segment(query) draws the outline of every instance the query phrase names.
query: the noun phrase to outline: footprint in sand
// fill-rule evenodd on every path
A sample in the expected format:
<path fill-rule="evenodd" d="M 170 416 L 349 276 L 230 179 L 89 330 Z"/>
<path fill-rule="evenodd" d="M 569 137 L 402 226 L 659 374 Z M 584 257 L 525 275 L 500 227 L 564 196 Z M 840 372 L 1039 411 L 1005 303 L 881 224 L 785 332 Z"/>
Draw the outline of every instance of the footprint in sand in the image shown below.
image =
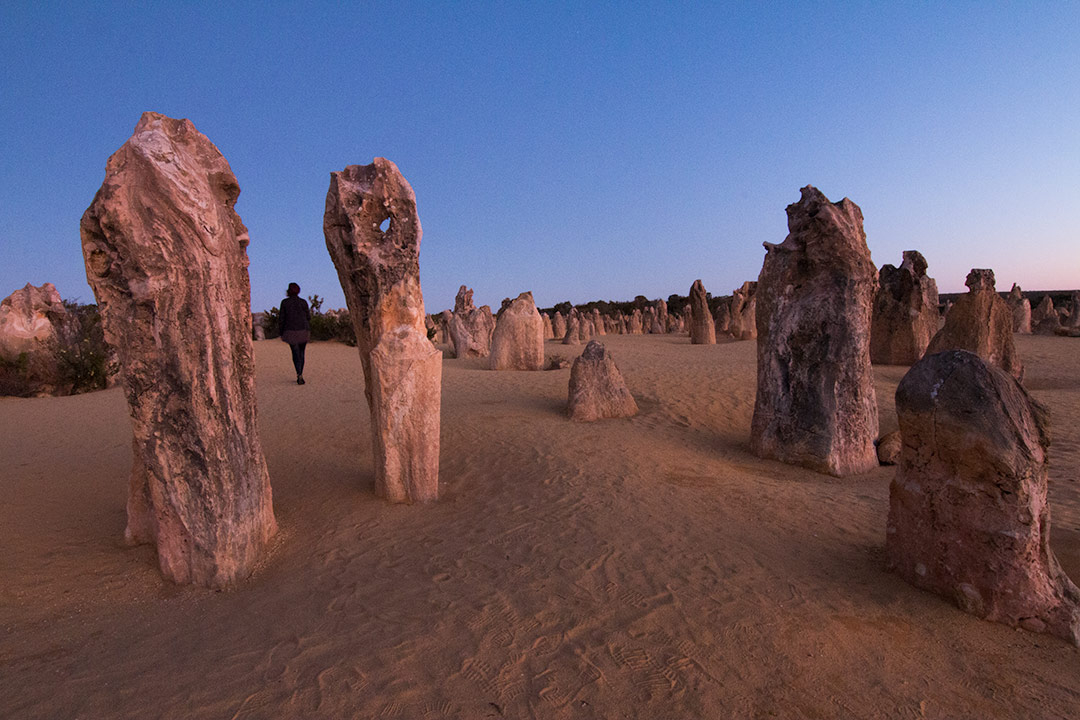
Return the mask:
<path fill-rule="evenodd" d="M 295 636 L 278 643 L 272 648 L 263 662 L 258 666 L 257 670 L 265 682 L 270 682 L 278 680 L 285 674 L 289 664 L 299 653 L 299 638 Z"/>

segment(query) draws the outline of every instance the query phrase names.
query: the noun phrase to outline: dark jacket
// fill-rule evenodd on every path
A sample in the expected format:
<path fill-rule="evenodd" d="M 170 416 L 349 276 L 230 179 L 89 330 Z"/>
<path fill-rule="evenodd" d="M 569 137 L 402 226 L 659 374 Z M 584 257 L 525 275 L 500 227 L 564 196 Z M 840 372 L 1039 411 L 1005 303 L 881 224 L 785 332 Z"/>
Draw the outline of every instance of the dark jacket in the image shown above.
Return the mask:
<path fill-rule="evenodd" d="M 283 300 L 279 310 L 279 332 L 284 341 L 291 343 L 307 342 L 310 326 L 310 311 L 307 301 L 297 296 L 292 296 Z"/>

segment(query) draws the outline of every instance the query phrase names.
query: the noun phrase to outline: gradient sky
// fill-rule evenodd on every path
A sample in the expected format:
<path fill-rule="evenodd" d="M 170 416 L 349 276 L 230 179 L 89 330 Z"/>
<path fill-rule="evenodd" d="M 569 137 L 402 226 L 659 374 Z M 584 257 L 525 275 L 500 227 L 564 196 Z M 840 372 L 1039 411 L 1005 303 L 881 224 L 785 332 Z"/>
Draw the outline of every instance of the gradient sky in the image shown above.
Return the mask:
<path fill-rule="evenodd" d="M 323 240 L 322 219 L 330 172 L 383 155 L 394 161 L 415 189 L 422 226 L 421 279 L 429 312 L 451 307 L 459 284 L 469 284 L 482 305 L 531 289 L 539 305 L 686 294 L 696 277 L 715 295 L 727 294 L 760 271 L 764 241 L 781 242 L 786 234 L 785 208 L 810 183 L 835 201 L 847 196 L 861 206 L 874 262 L 899 264 L 903 249 L 921 250 L 942 292 L 959 291 L 970 267 L 993 267 L 999 288 L 1060 289 L 1080 287 L 1080 2 L 728 3 L 623 2 L 373 3 L 60 3 L 6 1 L 0 14 L 0 298 L 28 283 L 54 282 L 62 296 L 92 303 L 80 249 L 79 220 L 104 178 L 105 160 L 129 137 L 143 110 L 189 118 L 227 157 L 242 187 L 237 209 L 249 230 L 253 308 L 277 306 L 290 280 L 341 308 L 345 300 Z"/>

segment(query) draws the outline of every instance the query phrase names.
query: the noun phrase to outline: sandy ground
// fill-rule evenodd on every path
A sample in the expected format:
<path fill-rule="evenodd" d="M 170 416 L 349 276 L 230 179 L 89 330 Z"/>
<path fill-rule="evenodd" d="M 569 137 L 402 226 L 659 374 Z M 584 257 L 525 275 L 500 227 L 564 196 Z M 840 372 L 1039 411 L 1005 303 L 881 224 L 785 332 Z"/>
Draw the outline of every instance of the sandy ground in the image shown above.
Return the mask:
<path fill-rule="evenodd" d="M 747 446 L 754 395 L 754 342 L 692 347 L 685 336 L 607 337 L 642 411 L 636 418 L 577 426 L 563 417 L 569 371 L 489 373 L 478 360 L 448 360 L 444 366 L 440 502 L 427 506 L 391 506 L 373 497 L 372 457 L 358 351 L 335 343 L 309 346 L 306 387 L 294 385 L 287 349 L 275 340 L 256 343 L 261 428 L 282 532 L 262 568 L 241 587 L 222 594 L 163 583 L 151 548 L 122 544 L 131 432 L 119 389 L 71 398 L 0 399 L 0 717 L 11 718 L 1063 718 L 1080 715 L 1080 652 L 1062 641 L 977 620 L 936 596 L 915 590 L 882 568 L 890 467 L 843 481 L 752 457 Z M 1028 366 L 1028 387 L 1052 408 L 1053 545 L 1067 572 L 1080 580 L 1080 341 L 1024 336 L 1017 341 Z M 883 432 L 896 428 L 892 394 L 905 368 L 876 369 Z M 581 352 L 549 341 L 548 355 Z"/>

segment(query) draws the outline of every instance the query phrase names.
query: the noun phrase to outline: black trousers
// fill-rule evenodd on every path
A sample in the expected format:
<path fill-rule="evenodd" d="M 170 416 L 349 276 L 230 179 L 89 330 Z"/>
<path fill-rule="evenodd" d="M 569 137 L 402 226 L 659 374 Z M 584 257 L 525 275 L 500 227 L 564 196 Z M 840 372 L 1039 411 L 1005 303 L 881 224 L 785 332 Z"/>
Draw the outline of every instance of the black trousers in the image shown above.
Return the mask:
<path fill-rule="evenodd" d="M 305 361 L 305 355 L 306 343 L 299 343 L 297 344 L 290 344 L 292 355 L 292 360 L 298 376 L 302 375 Z"/>

